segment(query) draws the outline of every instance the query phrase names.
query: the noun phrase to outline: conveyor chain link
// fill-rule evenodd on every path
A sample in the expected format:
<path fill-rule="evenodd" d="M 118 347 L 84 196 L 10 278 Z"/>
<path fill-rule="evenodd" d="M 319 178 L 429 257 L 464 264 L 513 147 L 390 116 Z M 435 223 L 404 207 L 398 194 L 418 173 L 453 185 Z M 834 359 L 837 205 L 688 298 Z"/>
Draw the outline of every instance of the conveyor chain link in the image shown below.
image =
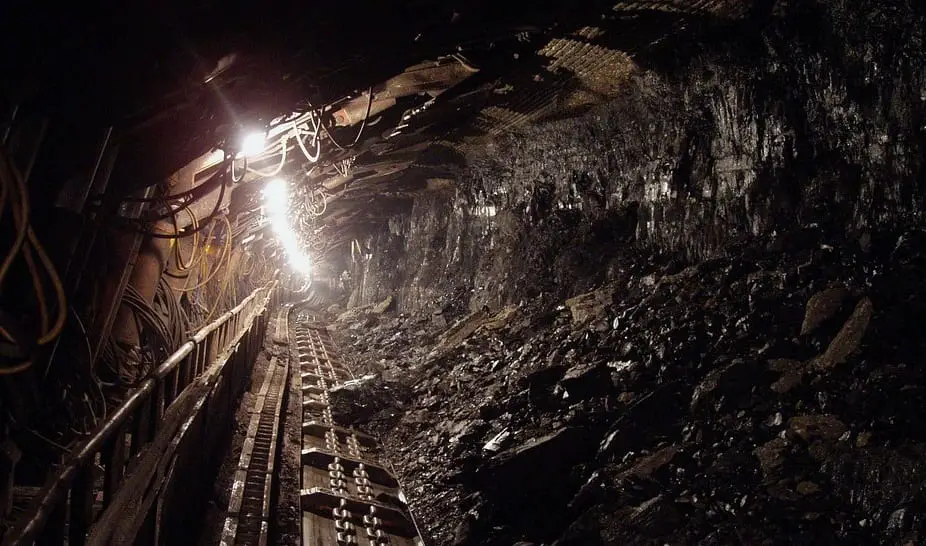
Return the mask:
<path fill-rule="evenodd" d="M 305 316 L 297 313 L 289 330 L 298 358 L 300 386 L 297 390 L 302 395 L 302 490 L 301 497 L 303 546 L 331 546 L 352 545 L 375 546 L 424 546 L 394 474 L 383 461 L 377 440 L 361 432 L 342 426 L 336 422 L 332 413 L 330 390 L 354 377 L 339 357 L 324 325 L 307 321 Z"/>

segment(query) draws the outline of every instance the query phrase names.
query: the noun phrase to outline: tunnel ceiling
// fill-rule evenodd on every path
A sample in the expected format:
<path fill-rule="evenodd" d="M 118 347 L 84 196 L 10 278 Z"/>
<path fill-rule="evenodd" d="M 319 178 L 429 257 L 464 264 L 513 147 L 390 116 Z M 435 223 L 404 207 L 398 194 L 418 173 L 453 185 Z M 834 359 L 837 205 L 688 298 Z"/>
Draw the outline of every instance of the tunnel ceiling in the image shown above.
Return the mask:
<path fill-rule="evenodd" d="M 4 61 L 13 73 L 2 85 L 4 94 L 39 111 L 51 112 L 52 138 L 65 140 L 93 128 L 114 127 L 121 154 L 113 177 L 124 193 L 159 182 L 180 169 L 201 163 L 203 155 L 234 140 L 244 127 L 264 126 L 279 116 L 312 108 L 325 110 L 330 129 L 319 162 L 313 166 L 294 153 L 281 172 L 297 183 L 324 187 L 330 198 L 322 220 L 349 241 L 352 230 L 381 221 L 419 192 L 449 188 L 467 150 L 534 121 L 577 115 L 620 94 L 622 82 L 643 62 L 663 52 L 684 55 L 688 36 L 739 32 L 771 14 L 773 2 L 734 0 L 650 0 L 619 2 L 501 2 L 493 1 L 441 2 L 420 0 L 412 2 L 310 3 L 281 2 L 245 3 L 182 2 L 135 7 L 67 8 L 50 12 L 37 5 L 20 6 L 5 23 L 31 32 L 5 32 Z M 231 206 L 244 213 L 253 203 L 254 191 L 240 191 Z"/>

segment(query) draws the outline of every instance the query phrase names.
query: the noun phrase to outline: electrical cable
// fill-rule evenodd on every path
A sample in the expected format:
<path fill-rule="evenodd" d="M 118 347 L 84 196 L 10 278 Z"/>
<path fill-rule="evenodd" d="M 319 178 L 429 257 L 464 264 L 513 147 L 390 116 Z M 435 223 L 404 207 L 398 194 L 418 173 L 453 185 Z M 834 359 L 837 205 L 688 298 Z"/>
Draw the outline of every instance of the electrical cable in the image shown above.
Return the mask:
<path fill-rule="evenodd" d="M 56 321 L 52 329 L 39 338 L 38 345 L 45 345 L 57 337 L 62 330 L 66 321 L 67 305 L 65 292 L 63 284 L 54 266 L 44 248 L 38 240 L 30 226 L 28 229 L 28 239 L 31 245 L 33 246 L 55 289 L 55 294 L 58 305 Z"/>
<path fill-rule="evenodd" d="M 235 159 L 233 156 L 231 159 L 230 170 L 231 178 L 233 183 L 237 183 L 241 181 L 244 177 L 247 172 L 248 168 L 248 159 L 246 155 L 244 155 L 243 160 L 244 164 L 244 168 L 242 172 L 240 177 L 235 177 Z"/>
<path fill-rule="evenodd" d="M 174 290 L 182 292 L 191 292 L 206 285 L 216 274 L 222 266 L 227 257 L 230 254 L 231 242 L 230 223 L 224 215 L 223 219 L 228 227 L 229 228 L 225 238 L 225 246 L 223 254 L 220 256 L 219 260 L 215 265 L 211 274 L 206 279 L 195 286 L 189 288 L 183 287 Z"/>
<path fill-rule="evenodd" d="M 124 197 L 119 200 L 122 202 L 151 203 L 164 202 L 187 198 L 187 197 L 194 196 L 203 190 L 203 187 L 214 178 L 218 176 L 223 170 L 220 163 L 218 169 L 197 185 L 192 188 L 183 191 L 176 194 L 162 196 L 148 197 Z M 223 163 L 227 162 L 228 158 L 224 158 Z"/>
<path fill-rule="evenodd" d="M 13 366 L 7 367 L 0 367 L 0 375 L 10 375 L 18 373 L 30 369 L 33 363 L 30 359 L 26 361 L 21 363 Z"/>
<path fill-rule="evenodd" d="M 326 212 L 328 195 L 323 189 L 319 188 L 306 195 L 305 204 L 309 214 L 315 217 L 321 216 Z M 322 203 L 320 211 L 316 202 L 317 202 L 316 195 L 320 196 L 320 199 Z"/>
<path fill-rule="evenodd" d="M 159 307 L 162 314 L 166 316 L 166 323 L 171 332 L 170 341 L 170 345 L 172 350 L 176 349 L 184 341 L 186 328 L 185 318 L 169 285 L 166 278 L 162 277 L 159 281 L 154 298 L 154 305 Z"/>
<path fill-rule="evenodd" d="M 0 220 L 2 220 L 3 214 L 5 210 L 8 194 L 8 185 L 3 181 L 0 185 Z"/>
<path fill-rule="evenodd" d="M 197 231 L 194 231 L 191 254 L 189 262 L 183 261 L 182 252 L 180 248 L 179 239 L 175 239 L 173 242 L 175 250 L 175 256 L 176 268 L 181 271 L 186 271 L 195 266 L 196 262 L 199 235 Z M 191 219 L 191 224 L 195 230 L 198 225 L 198 221 L 194 213 L 188 209 L 184 209 Z M 175 233 L 179 235 L 180 230 L 176 218 L 176 213 L 172 217 Z"/>
<path fill-rule="evenodd" d="M 320 141 L 318 138 L 319 126 L 322 124 L 320 120 L 316 121 L 314 114 L 311 114 L 311 118 L 315 129 L 313 136 L 313 144 L 315 147 L 315 154 L 313 155 L 309 153 L 305 145 L 301 136 L 301 130 L 297 124 L 293 121 L 293 128 L 295 132 L 295 137 L 300 148 L 307 160 L 312 163 L 316 163 L 320 157 L 321 151 Z"/>
<path fill-rule="evenodd" d="M 284 134 L 281 138 L 282 148 L 280 162 L 276 168 L 269 172 L 262 171 L 246 166 L 247 171 L 262 177 L 270 177 L 275 176 L 281 172 L 285 164 L 287 153 L 287 145 L 288 135 Z M 296 134 L 298 140 L 298 133 L 297 135 Z"/>
<path fill-rule="evenodd" d="M 143 230 L 132 230 L 134 231 L 154 238 L 173 239 L 189 237 L 205 228 L 210 220 L 216 217 L 223 204 L 226 187 L 222 182 L 219 194 L 212 212 L 202 221 L 203 223 L 189 231 L 185 231 L 181 234 L 167 234 L 154 232 Z"/>
<path fill-rule="evenodd" d="M 0 287 L 11 265 L 25 243 L 30 212 L 27 192 L 23 181 L 4 153 L 0 150 L 0 183 L 7 185 L 11 179 L 19 192 L 20 204 L 18 223 L 15 217 L 16 208 L 14 203 L 14 221 L 17 225 L 17 234 L 13 245 L 0 266 Z"/>
<path fill-rule="evenodd" d="M 201 225 L 190 230 L 185 229 L 181 232 L 167 233 L 150 231 L 142 228 L 135 227 L 131 224 L 138 223 L 149 225 L 152 223 L 171 218 L 177 213 L 183 211 L 187 211 L 194 201 L 187 202 L 183 206 L 173 209 L 168 213 L 152 217 L 135 219 L 119 216 L 115 217 L 121 222 L 120 228 L 133 232 L 158 238 L 175 239 L 188 237 L 192 235 L 205 227 L 211 219 L 216 217 L 223 203 L 226 184 L 222 184 L 220 190 L 216 203 L 209 215 L 200 221 Z"/>
<path fill-rule="evenodd" d="M 172 272 L 169 268 L 165 269 L 165 275 L 178 279 L 189 279 L 190 271 L 195 267 L 202 262 L 205 252 L 199 248 L 198 235 L 194 239 L 193 243 L 195 251 L 196 258 L 189 263 L 186 269 L 176 272 Z M 212 237 L 217 222 L 211 222 L 209 231 L 202 241 L 208 242 Z"/>
<path fill-rule="evenodd" d="M 163 343 L 163 349 L 169 352 L 171 343 L 170 342 L 172 337 L 167 325 L 161 317 L 132 285 L 127 285 L 124 297 L 124 303 L 135 313 L 137 318 L 147 325 L 160 339 Z"/>
<path fill-rule="evenodd" d="M 240 266 L 240 278 L 245 279 L 249 277 L 254 272 L 255 266 L 254 262 L 249 255 L 245 255 L 244 259 L 244 265 Z"/>
<path fill-rule="evenodd" d="M 283 131 L 278 131 L 280 128 L 293 123 L 300 125 L 307 121 L 313 114 L 311 109 L 301 113 L 295 112 L 287 117 L 278 118 L 269 128 L 267 132 L 268 136 Z"/>
<path fill-rule="evenodd" d="M 30 273 L 30 277 L 32 282 L 35 296 L 39 305 L 41 330 L 42 333 L 49 331 L 49 323 L 48 308 L 44 288 L 33 257 L 28 245 L 24 245 L 23 250 L 23 255 Z"/>
<path fill-rule="evenodd" d="M 129 285 L 126 289 L 122 302 L 132 312 L 140 336 L 147 336 L 141 342 L 140 347 L 150 349 L 151 358 L 139 358 L 135 359 L 121 358 L 115 362 L 119 363 L 134 360 L 139 366 L 126 370 L 133 375 L 122 374 L 122 367 L 118 365 L 120 379 L 131 386 L 148 375 L 151 371 L 155 363 L 169 355 L 173 349 L 171 332 L 162 316 L 156 311 L 150 305 L 133 286 Z"/>
<path fill-rule="evenodd" d="M 103 392 L 101 382 L 92 371 L 89 378 L 91 385 L 96 388 L 96 393 L 100 401 L 101 416 L 94 425 L 95 426 L 101 420 L 105 421 L 108 415 L 105 393 Z M 87 352 L 88 362 L 88 366 L 92 361 L 93 355 L 88 332 L 76 310 L 71 306 L 68 307 L 75 320 L 82 335 Z"/>
<path fill-rule="evenodd" d="M 0 182 L 8 189 L 9 179 L 12 178 L 19 193 L 20 201 L 20 208 L 13 207 L 14 222 L 18 228 L 16 243 L 4 262 L 0 274 L 0 285 L 16 255 L 21 251 L 32 277 L 33 286 L 40 309 L 41 332 L 37 345 L 47 344 L 60 334 L 66 319 L 66 300 L 63 285 L 53 264 L 29 224 L 29 203 L 27 191 L 22 179 L 8 161 L 4 153 L 0 153 Z M 55 289 L 55 294 L 58 306 L 55 324 L 49 329 L 48 306 L 43 285 L 30 246 L 34 249 L 46 273 Z M 2 333 L 10 342 L 14 341 L 5 328 Z M 10 368 L 6 368 L 7 373 L 12 373 Z"/>
<path fill-rule="evenodd" d="M 193 204 L 206 197 L 215 190 L 215 184 L 224 184 L 222 177 L 213 174 L 210 178 L 194 188 L 195 192 L 188 195 L 186 199 L 179 206 L 171 206 L 167 199 L 162 198 L 155 201 L 160 203 L 166 208 L 166 212 L 138 219 L 138 221 L 149 222 L 153 222 L 166 219 L 180 211 L 189 209 Z M 217 182 L 212 183 L 213 177 Z M 127 219 L 123 217 L 123 219 L 130 220 L 135 219 Z"/>
<path fill-rule="evenodd" d="M 214 300 L 214 305 L 207 315 L 204 321 L 209 322 L 219 307 L 222 299 L 228 286 L 228 282 L 230 278 L 230 274 L 232 269 L 229 257 L 229 263 L 226 264 L 225 269 L 225 274 L 220 288 Z"/>
<path fill-rule="evenodd" d="M 66 453 L 70 450 L 68 448 L 48 438 L 37 431 L 29 427 L 23 426 L 22 429 L 28 432 L 43 441 L 63 452 Z"/>
<path fill-rule="evenodd" d="M 92 361 L 92 357 L 93 355 L 88 332 L 83 323 L 78 313 L 74 309 L 71 305 L 70 309 L 80 329 L 83 336 L 88 354 L 88 362 Z"/>

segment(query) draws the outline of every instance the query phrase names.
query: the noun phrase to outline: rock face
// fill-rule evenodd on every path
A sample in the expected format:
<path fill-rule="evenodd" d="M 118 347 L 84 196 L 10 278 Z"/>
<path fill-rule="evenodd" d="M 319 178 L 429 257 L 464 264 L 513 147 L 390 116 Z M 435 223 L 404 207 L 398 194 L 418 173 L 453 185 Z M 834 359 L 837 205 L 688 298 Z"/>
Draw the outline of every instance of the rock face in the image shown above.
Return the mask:
<path fill-rule="evenodd" d="M 698 40 L 638 53 L 639 70 L 620 99 L 579 119 L 553 121 L 497 140 L 485 152 L 472 154 L 455 193 L 418 197 L 410 214 L 391 219 L 390 230 L 372 234 L 373 257 L 357 267 L 354 301 L 371 305 L 394 293 L 396 311 L 342 323 L 337 334 L 364 373 L 376 373 L 396 396 L 378 395 L 359 425 L 382 435 L 430 544 L 509 545 L 521 542 L 552 545 L 917 544 L 926 540 L 926 422 L 926 379 L 920 365 L 926 352 L 926 231 L 921 224 L 926 112 L 923 10 L 904 0 L 780 3 L 783 16 L 761 30 L 719 32 L 725 39 Z M 517 313 L 492 312 L 516 304 Z"/>
<path fill-rule="evenodd" d="M 502 328 L 517 315 L 517 306 L 507 306 L 494 315 L 484 309 L 471 313 L 457 322 L 440 336 L 438 349 L 444 349 L 453 348 L 464 342 L 469 337 L 479 330 L 492 331 Z"/>
<path fill-rule="evenodd" d="M 470 314 L 459 321 L 440 336 L 439 348 L 448 348 L 455 347 L 461 343 L 479 329 L 488 319 L 488 313 L 482 310 Z"/>
<path fill-rule="evenodd" d="M 761 372 L 761 368 L 755 363 L 750 363 L 738 358 L 723 368 L 716 369 L 708 374 L 695 389 L 690 405 L 693 411 L 706 404 L 715 404 L 721 402 L 725 396 L 735 396 L 744 392 L 748 392 L 754 387 L 757 374 Z"/>
<path fill-rule="evenodd" d="M 747 31 L 745 40 L 664 42 L 664 50 L 637 52 L 638 73 L 624 85 L 623 97 L 582 117 L 547 123 L 496 139 L 485 150 L 470 153 L 454 194 L 431 193 L 416 200 L 409 214 L 391 219 L 390 229 L 374 234 L 374 256 L 357 271 L 357 302 L 366 305 L 395 293 L 401 311 L 451 306 L 465 311 L 538 297 L 559 301 L 589 291 L 613 278 L 616 256 L 635 252 L 641 245 L 694 260 L 720 256 L 746 240 L 812 224 L 841 232 L 867 230 L 852 237 L 856 249 L 873 247 L 870 229 L 923 209 L 925 193 L 921 174 L 926 154 L 926 102 L 922 97 L 926 82 L 921 44 L 925 41 L 922 9 L 912 0 L 827 0 L 777 3 L 784 15 L 760 32 Z M 772 243 L 782 247 L 791 243 L 781 237 Z M 576 269 L 595 272 L 577 277 Z"/>

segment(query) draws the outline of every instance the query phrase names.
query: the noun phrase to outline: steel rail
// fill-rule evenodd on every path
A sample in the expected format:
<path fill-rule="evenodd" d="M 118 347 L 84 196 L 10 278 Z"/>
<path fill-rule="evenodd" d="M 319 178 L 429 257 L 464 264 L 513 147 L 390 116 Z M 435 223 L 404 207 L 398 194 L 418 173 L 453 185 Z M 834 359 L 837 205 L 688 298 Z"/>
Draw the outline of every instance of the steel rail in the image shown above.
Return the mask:
<path fill-rule="evenodd" d="M 264 312 L 275 292 L 277 281 L 271 281 L 268 285 L 257 289 L 237 306 L 197 332 L 171 355 L 99 425 L 94 433 L 75 448 L 61 467 L 39 492 L 33 501 L 30 509 L 3 538 L 2 546 L 27 546 L 39 541 L 43 544 L 62 544 L 66 541 L 71 546 L 83 545 L 94 521 L 94 498 L 97 491 L 92 468 L 98 464 L 103 467 L 103 508 L 109 503 L 117 492 L 130 462 L 154 439 L 161 417 L 182 392 L 217 359 L 227 352 L 240 336 L 247 336 L 256 319 Z"/>
<path fill-rule="evenodd" d="M 274 484 L 278 471 L 277 453 L 281 438 L 281 417 L 289 384 L 290 358 L 272 358 L 260 389 L 250 410 L 251 416 L 232 485 L 229 501 L 219 546 L 266 546 L 269 542 Z M 292 305 L 283 305 L 276 319 L 276 328 L 286 324 Z"/>

